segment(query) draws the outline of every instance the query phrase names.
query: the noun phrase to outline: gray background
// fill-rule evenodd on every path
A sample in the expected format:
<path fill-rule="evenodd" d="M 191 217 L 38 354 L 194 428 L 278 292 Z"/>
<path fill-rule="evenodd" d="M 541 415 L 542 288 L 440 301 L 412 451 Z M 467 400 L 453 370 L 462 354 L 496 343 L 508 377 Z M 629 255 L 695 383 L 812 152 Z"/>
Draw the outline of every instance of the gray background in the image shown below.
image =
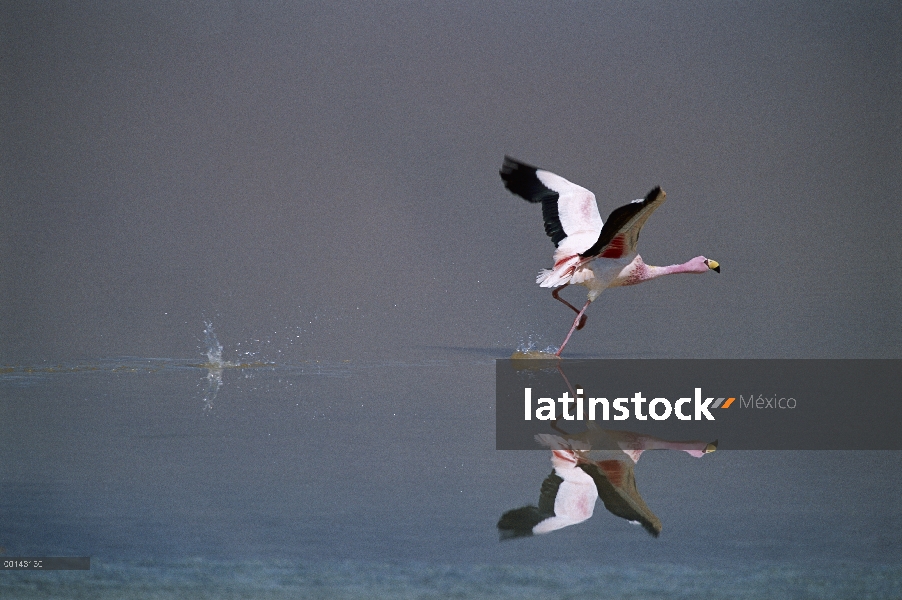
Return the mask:
<path fill-rule="evenodd" d="M 522 343 L 559 344 L 570 322 L 567 311 L 533 283 L 536 271 L 550 265 L 553 246 L 543 232 L 539 209 L 504 191 L 497 173 L 504 153 L 558 173 L 596 192 L 602 215 L 660 183 L 669 197 L 645 228 L 639 250 L 649 264 L 672 264 L 702 254 L 722 262 L 723 274 L 678 277 L 605 293 L 588 314 L 590 326 L 572 341 L 571 354 L 674 357 L 900 357 L 900 247 L 898 240 L 902 106 L 902 15 L 895 3 L 778 3 L 462 3 L 31 3 L 3 3 L 0 62 L 3 136 L 0 241 L 0 360 L 6 364 L 124 355 L 195 356 L 202 319 L 211 318 L 234 342 L 269 344 L 289 359 L 420 356 L 428 345 L 499 349 L 502 357 Z"/>

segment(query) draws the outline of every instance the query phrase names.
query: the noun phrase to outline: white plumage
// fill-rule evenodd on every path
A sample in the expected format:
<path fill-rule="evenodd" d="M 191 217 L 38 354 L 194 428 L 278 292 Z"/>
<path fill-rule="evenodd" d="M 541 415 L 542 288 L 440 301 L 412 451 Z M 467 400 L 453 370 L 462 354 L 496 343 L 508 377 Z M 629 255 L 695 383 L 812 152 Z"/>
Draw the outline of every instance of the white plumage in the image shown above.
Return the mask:
<path fill-rule="evenodd" d="M 644 451 L 654 449 L 668 449 L 682 451 L 699 458 L 716 450 L 718 441 L 707 443 L 696 441 L 669 441 L 633 432 L 600 429 L 594 422 L 589 422 L 587 431 L 580 434 L 559 436 L 550 434 L 537 434 L 536 441 L 551 449 L 553 472 L 542 482 L 538 505 L 525 506 L 505 512 L 497 524 L 502 539 L 547 533 L 585 521 L 592 517 L 596 500 L 600 498 L 608 511 L 616 516 L 640 525 L 656 538 L 662 530 L 662 523 L 645 502 L 636 486 L 634 467 Z"/>
<path fill-rule="evenodd" d="M 567 336 L 556 353 L 558 357 L 575 329 L 581 329 L 585 323 L 585 310 L 606 288 L 636 284 L 672 273 L 701 273 L 711 270 L 720 271 L 719 264 L 700 255 L 683 264 L 660 267 L 646 265 L 636 251 L 640 230 L 652 213 L 664 202 L 666 195 L 660 187 L 655 187 L 644 197 L 611 211 L 606 223 L 602 221 L 594 194 L 588 190 L 548 171 L 505 157 L 500 174 L 508 190 L 533 203 L 541 203 L 545 230 L 556 246 L 553 267 L 539 271 L 536 281 L 541 287 L 552 288 L 554 297 L 578 313 Z M 586 305 L 580 310 L 558 296 L 559 290 L 570 284 L 580 284 L 588 289 Z"/>

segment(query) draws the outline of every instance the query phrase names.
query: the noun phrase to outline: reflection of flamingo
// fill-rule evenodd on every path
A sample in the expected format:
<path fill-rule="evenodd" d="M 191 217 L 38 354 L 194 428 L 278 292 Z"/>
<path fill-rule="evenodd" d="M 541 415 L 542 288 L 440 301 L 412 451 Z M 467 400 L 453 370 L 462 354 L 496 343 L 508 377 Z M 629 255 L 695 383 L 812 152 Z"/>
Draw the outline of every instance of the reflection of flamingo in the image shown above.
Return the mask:
<path fill-rule="evenodd" d="M 574 331 L 585 326 L 585 310 L 606 288 L 636 284 L 665 275 L 679 273 L 703 273 L 709 270 L 720 272 L 719 264 L 700 255 L 683 264 L 660 267 L 645 265 L 636 250 L 640 230 L 653 211 L 663 203 L 666 194 L 657 186 L 646 197 L 615 209 L 609 216 L 606 224 L 602 222 L 593 193 L 557 175 L 506 157 L 500 173 L 507 189 L 533 203 L 541 202 L 546 232 L 556 246 L 553 268 L 541 270 L 536 281 L 541 287 L 552 288 L 552 295 L 577 313 L 569 332 L 555 355 L 559 356 Z M 581 311 L 558 296 L 558 292 L 572 283 L 585 286 L 588 290 L 588 299 Z"/>
<path fill-rule="evenodd" d="M 535 439 L 552 450 L 553 471 L 542 483 L 538 506 L 527 506 L 505 512 L 497 523 L 502 539 L 546 533 L 585 521 L 592 516 L 596 498 L 600 498 L 608 511 L 615 515 L 641 525 L 656 538 L 662 529 L 661 522 L 648 507 L 636 488 L 634 466 L 644 450 L 667 449 L 684 451 L 697 458 L 715 450 L 718 442 L 672 442 L 636 433 L 600 429 L 592 423 L 588 432 L 564 437 L 540 433 Z"/>

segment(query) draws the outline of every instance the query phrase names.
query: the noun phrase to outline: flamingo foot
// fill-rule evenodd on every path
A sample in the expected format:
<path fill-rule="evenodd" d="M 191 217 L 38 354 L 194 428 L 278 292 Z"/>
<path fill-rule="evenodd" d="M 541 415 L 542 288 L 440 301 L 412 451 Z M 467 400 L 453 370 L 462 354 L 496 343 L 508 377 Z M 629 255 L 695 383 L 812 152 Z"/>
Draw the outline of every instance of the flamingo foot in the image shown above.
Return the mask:
<path fill-rule="evenodd" d="M 585 324 L 585 312 L 592 300 L 588 300 L 583 307 L 578 313 L 565 339 L 555 354 L 555 356 L 560 357 L 561 353 L 575 330 L 579 329 L 583 325 Z"/>

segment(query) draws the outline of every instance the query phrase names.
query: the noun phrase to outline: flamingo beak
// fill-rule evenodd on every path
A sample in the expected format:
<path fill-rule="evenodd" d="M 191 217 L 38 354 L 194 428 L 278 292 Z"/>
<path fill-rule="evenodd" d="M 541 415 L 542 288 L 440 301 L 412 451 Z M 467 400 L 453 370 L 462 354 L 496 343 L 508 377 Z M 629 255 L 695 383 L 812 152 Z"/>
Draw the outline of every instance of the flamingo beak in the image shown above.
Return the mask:
<path fill-rule="evenodd" d="M 718 262 L 710 259 L 705 261 L 705 262 L 709 269 L 715 271 L 715 272 L 720 273 L 720 266 Z"/>
<path fill-rule="evenodd" d="M 718 440 L 716 440 L 712 442 L 707 444 L 704 450 L 705 454 L 714 452 L 717 448 L 718 444 Z"/>

